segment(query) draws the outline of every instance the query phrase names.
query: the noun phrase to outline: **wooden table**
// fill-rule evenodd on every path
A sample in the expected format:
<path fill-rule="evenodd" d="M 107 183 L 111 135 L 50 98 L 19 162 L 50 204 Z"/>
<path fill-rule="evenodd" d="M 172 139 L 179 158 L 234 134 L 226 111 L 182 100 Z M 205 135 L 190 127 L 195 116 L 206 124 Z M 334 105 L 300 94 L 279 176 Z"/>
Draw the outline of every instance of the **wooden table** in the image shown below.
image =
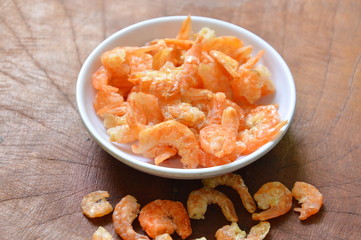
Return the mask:
<path fill-rule="evenodd" d="M 154 17 L 190 14 L 216 18 L 234 23 L 255 33 L 270 43 L 282 56 L 288 64 L 294 76 L 297 92 L 297 108 L 291 127 L 283 139 L 273 150 L 256 162 L 238 171 L 242 175 L 252 194 L 263 184 L 269 181 L 280 181 L 291 189 L 295 181 L 306 181 L 316 186 L 324 195 L 324 206 L 318 214 L 303 222 L 298 220 L 298 213 L 291 211 L 281 217 L 270 220 L 271 230 L 266 239 L 361 239 L 361 132 L 361 2 L 356 0 L 335 1 L 331 0 L 317 1 L 296 0 L 290 1 L 275 0 L 267 1 L 228 0 L 196 1 L 185 0 L 123 1 L 38 0 L 34 1 L 16 0 L 2 0 L 0 4 L 0 212 L 0 239 L 89 239 L 98 226 L 103 226 L 119 239 L 114 231 L 110 215 L 100 219 L 90 220 L 83 215 L 80 208 L 81 197 L 92 191 L 100 189 L 109 191 L 111 195 L 110 201 L 114 206 L 124 195 L 131 194 L 136 196 L 142 206 L 155 199 L 167 199 L 185 202 L 190 191 L 202 186 L 200 180 L 179 180 L 165 179 L 149 175 L 127 167 L 103 151 L 86 131 L 78 114 L 75 99 L 75 89 L 78 72 L 89 53 L 103 40 L 116 31 L 131 24 Z M 217 205 L 210 205 L 205 220 L 192 220 L 193 234 L 190 239 L 203 236 L 213 240 L 216 230 L 227 223 Z M 221 188 L 235 202 L 240 227 L 247 231 L 255 224 L 241 205 L 235 191 L 226 187 Z M 137 231 L 142 232 L 136 220 L 134 227 Z"/>

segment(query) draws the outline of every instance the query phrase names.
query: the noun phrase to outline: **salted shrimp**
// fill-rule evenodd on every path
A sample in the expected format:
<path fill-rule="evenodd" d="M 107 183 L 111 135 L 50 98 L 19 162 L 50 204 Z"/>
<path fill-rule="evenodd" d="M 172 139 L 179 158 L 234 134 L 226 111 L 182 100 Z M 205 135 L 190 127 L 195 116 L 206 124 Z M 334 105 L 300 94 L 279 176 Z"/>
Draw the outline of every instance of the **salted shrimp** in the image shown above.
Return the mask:
<path fill-rule="evenodd" d="M 266 221 L 261 221 L 260 223 L 252 227 L 248 235 L 247 236 L 246 232 L 241 230 L 236 222 L 234 222 L 230 225 L 227 225 L 217 230 L 216 235 L 215 235 L 217 240 L 263 240 L 268 233 L 270 228 L 270 223 Z"/>
<path fill-rule="evenodd" d="M 260 213 L 252 213 L 252 220 L 262 220 L 260 221 L 266 220 L 280 216 L 286 213 L 291 209 L 292 205 L 292 194 L 286 186 L 279 182 L 269 182 L 265 184 L 255 193 L 254 198 L 257 203 L 259 208 L 264 210 L 266 210 Z"/>
<path fill-rule="evenodd" d="M 301 208 L 294 208 L 294 210 L 299 212 L 301 213 L 299 217 L 300 220 L 304 220 L 311 216 L 312 215 L 316 214 L 320 209 L 322 205 L 323 201 L 323 196 L 319 191 L 317 188 L 310 184 L 303 182 L 296 182 L 292 190 L 292 194 L 295 199 L 301 204 Z"/>
<path fill-rule="evenodd" d="M 200 143 L 203 150 L 220 158 L 235 151 L 236 147 L 236 143 L 238 131 L 239 123 L 238 115 L 236 111 L 233 107 L 228 107 L 223 111 L 222 115 L 221 124 L 212 124 L 205 127 L 200 130 Z"/>
<path fill-rule="evenodd" d="M 186 19 L 183 21 L 180 29 L 178 33 L 176 38 L 185 40 L 189 39 L 192 28 L 192 24 L 190 15 L 188 15 Z"/>
<path fill-rule="evenodd" d="M 224 185 L 229 186 L 236 190 L 240 197 L 241 197 L 243 205 L 247 210 L 248 212 L 252 213 L 256 210 L 256 206 L 255 202 L 249 192 L 247 187 L 244 182 L 241 176 L 237 174 L 231 173 L 228 174 L 219 176 L 211 178 L 203 179 L 202 181 L 205 186 L 208 186 L 214 188 L 220 185 Z"/>
<path fill-rule="evenodd" d="M 134 231 L 132 224 L 138 215 L 140 206 L 137 202 L 136 198 L 130 195 L 127 195 L 120 200 L 120 202 L 116 205 L 112 216 L 114 228 L 117 233 L 122 239 L 127 240 L 150 240 L 147 236 L 140 234 Z"/>
<path fill-rule="evenodd" d="M 203 219 L 208 205 L 213 203 L 219 205 L 224 215 L 228 221 L 233 222 L 237 222 L 238 218 L 236 213 L 232 202 L 226 195 L 221 192 L 209 187 L 205 186 L 203 188 L 195 190 L 190 193 L 188 197 L 187 205 L 188 213 L 191 219 Z"/>
<path fill-rule="evenodd" d="M 269 105 L 264 105 L 258 106 L 250 110 L 250 112 L 246 115 L 245 119 L 246 129 L 238 133 L 238 141 L 239 141 L 245 144 L 245 148 L 242 154 L 248 154 L 256 150 L 265 144 L 273 140 L 277 135 L 282 127 L 287 124 L 287 121 L 279 121 L 279 115 L 277 111 L 278 106 L 273 104 Z"/>
<path fill-rule="evenodd" d="M 90 218 L 92 218 L 101 217 L 106 215 L 113 211 L 113 206 L 112 208 L 111 204 L 105 199 L 109 197 L 109 193 L 106 191 L 96 191 L 90 193 L 83 197 L 81 204 L 81 209 L 82 207 L 83 214 Z"/>
<path fill-rule="evenodd" d="M 150 237 L 154 238 L 159 235 L 167 233 L 172 234 L 175 232 L 183 239 L 187 238 L 192 232 L 190 220 L 186 210 L 182 203 L 180 202 L 168 200 L 159 200 L 159 199 L 151 202 L 144 206 L 141 210 L 139 216 L 139 220 L 140 224 L 143 229 Z"/>
<path fill-rule="evenodd" d="M 199 161 L 202 157 L 198 141 L 193 132 L 186 126 L 174 120 L 169 120 L 158 124 L 148 127 L 140 132 L 138 136 L 139 140 L 138 145 L 132 145 L 133 152 L 138 153 L 143 153 L 158 145 L 169 145 L 177 149 L 178 153 L 181 157 L 181 161 L 185 168 L 194 168 L 198 166 Z"/>
<path fill-rule="evenodd" d="M 94 233 L 92 237 L 92 240 L 113 240 L 113 238 L 111 234 L 104 228 L 100 226 Z"/>

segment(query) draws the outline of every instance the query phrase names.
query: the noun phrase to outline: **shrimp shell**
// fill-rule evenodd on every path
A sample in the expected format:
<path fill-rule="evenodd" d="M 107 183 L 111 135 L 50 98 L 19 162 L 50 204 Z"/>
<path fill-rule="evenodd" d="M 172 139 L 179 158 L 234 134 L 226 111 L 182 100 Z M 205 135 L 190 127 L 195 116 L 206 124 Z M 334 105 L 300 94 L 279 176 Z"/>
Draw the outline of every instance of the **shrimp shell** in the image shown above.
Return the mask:
<path fill-rule="evenodd" d="M 92 237 L 92 240 L 113 240 L 113 238 L 111 234 L 104 228 L 100 226 L 94 233 Z"/>
<path fill-rule="evenodd" d="M 233 222 L 237 222 L 238 220 L 232 201 L 223 193 L 212 188 L 206 186 L 200 189 L 192 191 L 189 195 L 187 203 L 187 207 L 190 218 L 195 219 L 205 219 L 204 215 L 207 209 L 208 204 L 214 203 L 219 205 L 224 215 L 228 221 Z"/>
<path fill-rule="evenodd" d="M 81 204 L 81 207 L 83 212 L 87 217 L 92 218 L 101 217 L 106 215 L 113 211 L 113 206 L 112 208 L 111 204 L 105 199 L 109 197 L 109 193 L 106 191 L 96 191 L 90 193 L 83 197 Z"/>
<path fill-rule="evenodd" d="M 141 211 L 139 216 L 139 220 L 140 224 L 144 230 L 150 237 L 154 238 L 159 235 L 167 233 L 172 235 L 176 231 L 179 236 L 183 239 L 187 238 L 192 232 L 190 220 L 186 210 L 181 202 L 179 202 L 168 200 L 158 200 L 151 202 L 144 206 Z"/>
<path fill-rule="evenodd" d="M 280 216 L 286 213 L 291 209 L 292 205 L 292 194 L 286 186 L 279 182 L 268 182 L 259 189 L 254 196 L 259 208 L 264 210 L 267 209 L 267 210 L 260 213 L 252 213 L 252 220 L 262 220 L 260 221 L 266 220 Z"/>
<path fill-rule="evenodd" d="M 167 233 L 163 234 L 162 234 L 155 237 L 154 240 L 172 240 L 172 237 Z"/>
<path fill-rule="evenodd" d="M 248 191 L 248 189 L 240 175 L 232 173 L 231 173 L 224 175 L 206 179 L 201 180 L 205 186 L 208 186 L 214 188 L 220 185 L 226 185 L 231 187 L 236 190 L 240 197 L 241 197 L 243 205 L 247 210 L 248 212 L 253 213 L 256 209 L 256 204 L 252 197 Z"/>
<path fill-rule="evenodd" d="M 123 197 L 120 201 L 116 206 L 114 210 L 112 218 L 114 227 L 119 236 L 125 240 L 150 240 L 147 236 L 139 234 L 140 233 L 135 232 L 132 226 L 132 223 L 137 216 L 139 212 L 140 206 L 135 198 L 135 197 L 128 195 Z"/>
<path fill-rule="evenodd" d="M 304 220 L 308 218 L 308 217 L 317 213 L 320 209 L 322 205 L 323 201 L 323 196 L 319 191 L 317 188 L 310 184 L 303 182 L 296 182 L 292 190 L 292 194 L 295 199 L 301 204 L 301 208 L 294 208 L 295 211 L 297 211 L 301 213 L 299 217 L 300 220 Z"/>

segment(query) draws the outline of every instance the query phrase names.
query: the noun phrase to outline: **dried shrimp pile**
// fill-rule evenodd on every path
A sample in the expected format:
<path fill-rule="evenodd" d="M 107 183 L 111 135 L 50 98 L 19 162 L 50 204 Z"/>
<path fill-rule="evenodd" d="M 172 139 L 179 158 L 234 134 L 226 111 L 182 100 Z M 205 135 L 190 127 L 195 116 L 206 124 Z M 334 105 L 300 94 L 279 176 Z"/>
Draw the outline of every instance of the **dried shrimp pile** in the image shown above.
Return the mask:
<path fill-rule="evenodd" d="M 204 219 L 208 204 L 217 204 L 221 209 L 225 217 L 231 224 L 222 227 L 216 231 L 215 236 L 217 240 L 263 240 L 270 230 L 271 225 L 267 220 L 283 215 L 289 211 L 292 207 L 292 199 L 295 198 L 301 204 L 301 208 L 293 208 L 300 213 L 299 219 L 304 220 L 318 212 L 323 204 L 323 196 L 313 185 L 303 182 L 295 182 L 292 192 L 280 182 L 269 182 L 265 184 L 254 194 L 254 198 L 251 196 L 241 176 L 233 173 L 230 173 L 225 175 L 201 180 L 204 186 L 200 189 L 194 190 L 189 194 L 186 207 L 180 201 L 163 200 L 157 199 L 147 204 L 141 208 L 135 197 L 130 195 L 125 196 L 116 204 L 112 216 L 114 229 L 121 238 L 125 240 L 148 240 L 151 238 L 157 240 L 172 240 L 171 235 L 176 232 L 183 240 L 192 235 L 191 219 Z M 238 217 L 232 202 L 225 194 L 215 189 L 219 185 L 226 185 L 236 190 L 240 197 L 244 206 L 249 213 L 252 213 L 252 220 L 259 221 L 259 223 L 253 226 L 248 234 L 240 229 L 237 223 Z M 110 196 L 106 191 L 96 191 L 85 196 L 81 204 L 84 215 L 90 218 L 100 217 L 110 213 L 112 208 L 110 204 L 105 198 Z M 112 236 L 104 227 L 99 227 L 97 231 L 93 234 L 93 240 L 113 240 Z M 133 228 L 132 223 L 137 217 L 140 224 L 146 235 L 136 232 Z M 256 213 L 257 207 L 265 211 Z M 194 240 L 206 240 L 205 236 Z"/>
<path fill-rule="evenodd" d="M 209 167 L 230 163 L 240 156 L 251 153 L 275 138 L 287 121 L 280 121 L 276 105 L 257 105 L 256 102 L 262 97 L 275 92 L 269 70 L 259 62 L 264 53 L 263 49 L 253 56 L 251 46 L 245 46 L 239 38 L 232 36 L 216 36 L 212 29 L 202 28 L 198 33 L 192 34 L 191 18 L 189 17 L 183 22 L 176 38 L 156 39 L 140 47 L 118 47 L 102 54 L 101 59 L 102 65 L 92 76 L 93 86 L 97 91 L 94 101 L 94 108 L 103 121 L 112 142 L 123 143 L 133 143 L 132 151 L 154 159 L 156 166 L 177 154 L 184 168 Z"/>

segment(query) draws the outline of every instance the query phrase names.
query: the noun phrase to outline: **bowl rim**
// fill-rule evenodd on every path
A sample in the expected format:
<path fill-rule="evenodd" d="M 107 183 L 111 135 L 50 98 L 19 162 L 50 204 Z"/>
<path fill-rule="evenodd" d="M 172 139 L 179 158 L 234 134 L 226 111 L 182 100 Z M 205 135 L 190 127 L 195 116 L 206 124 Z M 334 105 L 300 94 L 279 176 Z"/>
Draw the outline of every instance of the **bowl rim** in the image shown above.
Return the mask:
<path fill-rule="evenodd" d="M 243 157 L 241 161 L 236 160 L 230 163 L 224 165 L 204 168 L 187 169 L 179 168 L 172 168 L 163 166 L 159 166 L 136 160 L 132 160 L 123 155 L 121 150 L 108 140 L 104 140 L 92 125 L 90 119 L 86 113 L 84 97 L 84 86 L 88 81 L 85 76 L 89 67 L 94 60 L 95 56 L 99 55 L 107 46 L 126 32 L 152 24 L 158 24 L 167 21 L 171 21 L 182 22 L 187 16 L 182 15 L 178 16 L 167 16 L 150 19 L 130 25 L 114 33 L 101 42 L 89 55 L 84 62 L 78 75 L 76 87 L 76 100 L 79 114 L 84 125 L 91 136 L 103 149 L 115 158 L 125 164 L 140 171 L 157 176 L 176 179 L 199 179 L 223 174 L 225 172 L 232 172 L 250 164 L 263 156 L 276 146 L 288 130 L 293 119 L 296 106 L 296 92 L 294 80 L 290 70 L 283 58 L 280 55 L 270 44 L 250 31 L 237 25 L 217 19 L 199 16 L 191 16 L 192 22 L 199 21 L 205 21 L 212 25 L 212 24 L 224 26 L 233 29 L 246 35 L 268 47 L 268 49 L 281 65 L 281 67 L 285 72 L 291 89 L 289 89 L 291 98 L 290 101 L 290 109 L 285 117 L 289 122 L 280 130 L 280 132 L 274 140 L 267 143 L 254 152 Z"/>

